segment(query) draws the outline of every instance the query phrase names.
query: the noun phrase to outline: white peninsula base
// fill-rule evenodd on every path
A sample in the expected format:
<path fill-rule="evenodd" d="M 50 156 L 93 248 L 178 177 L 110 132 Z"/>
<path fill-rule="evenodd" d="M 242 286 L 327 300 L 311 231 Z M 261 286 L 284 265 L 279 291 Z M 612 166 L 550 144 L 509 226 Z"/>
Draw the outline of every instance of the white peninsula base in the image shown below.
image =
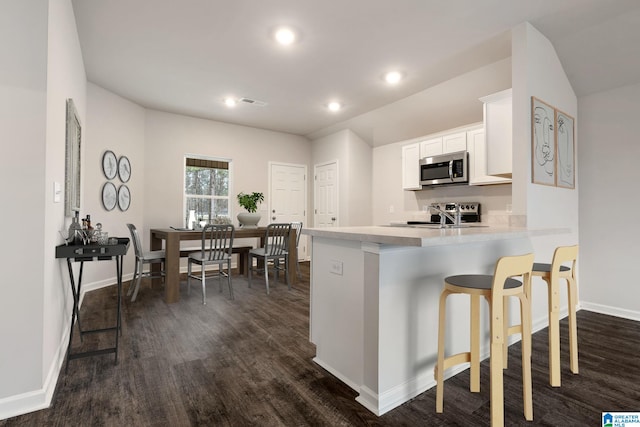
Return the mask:
<path fill-rule="evenodd" d="M 433 372 L 437 356 L 438 302 L 444 277 L 454 274 L 475 273 L 492 274 L 498 257 L 533 252 L 529 234 L 523 230 L 492 232 L 483 229 L 410 231 L 379 227 L 354 227 L 342 229 L 310 229 L 304 231 L 312 237 L 310 339 L 317 349 L 314 361 L 359 393 L 357 401 L 379 416 L 436 385 Z M 452 296 L 448 299 L 446 348 L 449 355 L 469 349 L 469 298 Z M 484 303 L 481 329 L 488 339 L 487 307 Z M 515 302 L 510 313 L 515 324 L 519 316 Z M 485 343 L 481 353 L 488 356 L 488 347 Z"/>

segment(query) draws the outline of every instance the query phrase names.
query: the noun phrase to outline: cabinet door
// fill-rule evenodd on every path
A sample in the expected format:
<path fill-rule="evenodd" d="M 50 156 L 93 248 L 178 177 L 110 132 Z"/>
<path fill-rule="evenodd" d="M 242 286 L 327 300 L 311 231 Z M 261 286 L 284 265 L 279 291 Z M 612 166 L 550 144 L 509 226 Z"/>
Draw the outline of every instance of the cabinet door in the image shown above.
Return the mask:
<path fill-rule="evenodd" d="M 467 150 L 467 132 L 461 132 L 457 133 L 443 136 L 443 153 L 449 153 Z"/>
<path fill-rule="evenodd" d="M 478 129 L 467 132 L 467 141 L 469 156 L 469 185 L 482 185 L 506 183 L 511 182 L 511 179 L 487 175 L 487 166 L 486 145 L 484 129 Z"/>
<path fill-rule="evenodd" d="M 420 142 L 420 156 L 421 158 L 433 156 L 443 154 L 443 137 L 437 137 Z"/>
<path fill-rule="evenodd" d="M 480 99 L 484 104 L 484 121 L 487 150 L 487 174 L 510 177 L 512 173 L 512 96 L 511 89 L 503 91 Z"/>
<path fill-rule="evenodd" d="M 402 147 L 402 184 L 404 190 L 421 190 L 419 169 L 420 157 L 420 143 L 416 143 L 408 145 Z"/>

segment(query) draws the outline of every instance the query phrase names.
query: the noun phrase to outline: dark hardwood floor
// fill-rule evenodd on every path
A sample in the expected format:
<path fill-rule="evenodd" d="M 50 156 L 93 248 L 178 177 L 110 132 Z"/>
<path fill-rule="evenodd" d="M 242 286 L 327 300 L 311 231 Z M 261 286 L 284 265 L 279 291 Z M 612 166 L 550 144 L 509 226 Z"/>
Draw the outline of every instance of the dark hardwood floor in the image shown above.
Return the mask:
<path fill-rule="evenodd" d="M 489 426 L 489 370 L 487 360 L 482 365 L 480 394 L 468 392 L 468 370 L 445 382 L 445 409 L 443 414 L 435 414 L 435 388 L 378 418 L 355 401 L 357 393 L 312 362 L 316 350 L 309 340 L 309 263 L 302 265 L 304 280 L 291 291 L 281 282 L 272 284 L 270 296 L 266 295 L 263 281 L 257 279 L 250 290 L 242 277 L 234 276 L 235 301 L 228 300 L 227 289 L 221 295 L 215 282 L 208 286 L 207 306 L 201 305 L 201 291 L 197 282 L 189 297 L 183 282 L 180 303 L 168 305 L 163 302 L 161 290 L 151 289 L 145 282 L 135 303 L 124 301 L 123 332 L 118 366 L 113 364 L 113 355 L 71 360 L 67 374 L 63 370 L 50 408 L 0 422 L 0 426 L 174 426 L 206 425 L 311 426 Z M 505 423 L 509 426 L 600 426 L 602 411 L 640 411 L 640 323 L 580 310 L 578 314 L 580 362 L 580 375 L 571 375 L 568 365 L 566 319 L 561 322 L 562 344 L 562 388 L 548 386 L 547 329 L 535 334 L 533 340 L 533 378 L 534 422 L 526 422 L 523 417 L 519 351 L 519 343 L 510 348 L 509 369 L 505 371 Z M 109 326 L 114 322 L 115 286 L 86 294 L 81 313 L 84 328 Z M 83 344 L 75 337 L 74 349 L 111 345 L 112 334 L 86 336 Z"/>

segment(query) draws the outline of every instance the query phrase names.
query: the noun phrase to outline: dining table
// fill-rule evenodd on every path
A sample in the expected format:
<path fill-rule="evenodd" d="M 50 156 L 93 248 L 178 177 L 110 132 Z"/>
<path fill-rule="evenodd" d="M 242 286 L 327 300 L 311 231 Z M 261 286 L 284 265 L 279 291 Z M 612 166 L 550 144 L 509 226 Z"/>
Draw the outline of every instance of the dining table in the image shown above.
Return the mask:
<path fill-rule="evenodd" d="M 150 231 L 150 250 L 154 251 L 165 249 L 165 268 L 164 299 L 166 303 L 177 303 L 180 299 L 180 241 L 201 240 L 202 236 L 202 230 L 191 230 L 168 228 L 152 228 Z M 297 262 L 296 230 L 292 229 L 289 235 L 288 268 L 288 272 L 289 280 L 292 285 L 297 282 L 297 272 L 295 263 Z M 234 240 L 248 238 L 256 238 L 260 239 L 260 247 L 264 246 L 266 227 L 247 228 L 241 227 L 234 230 Z M 156 287 L 161 285 L 162 278 L 156 278 L 152 280 L 152 286 Z M 152 268 L 158 268 L 161 266 L 157 265 Z"/>

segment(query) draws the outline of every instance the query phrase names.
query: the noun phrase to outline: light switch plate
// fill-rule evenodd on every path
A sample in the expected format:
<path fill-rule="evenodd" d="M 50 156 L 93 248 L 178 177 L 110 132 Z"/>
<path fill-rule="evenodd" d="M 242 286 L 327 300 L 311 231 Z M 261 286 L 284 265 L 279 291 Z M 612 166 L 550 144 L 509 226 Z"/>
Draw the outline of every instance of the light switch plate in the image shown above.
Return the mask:
<path fill-rule="evenodd" d="M 61 201 L 61 193 L 62 195 L 61 183 L 59 182 L 54 182 L 54 194 L 53 199 L 54 203 L 60 203 Z"/>

